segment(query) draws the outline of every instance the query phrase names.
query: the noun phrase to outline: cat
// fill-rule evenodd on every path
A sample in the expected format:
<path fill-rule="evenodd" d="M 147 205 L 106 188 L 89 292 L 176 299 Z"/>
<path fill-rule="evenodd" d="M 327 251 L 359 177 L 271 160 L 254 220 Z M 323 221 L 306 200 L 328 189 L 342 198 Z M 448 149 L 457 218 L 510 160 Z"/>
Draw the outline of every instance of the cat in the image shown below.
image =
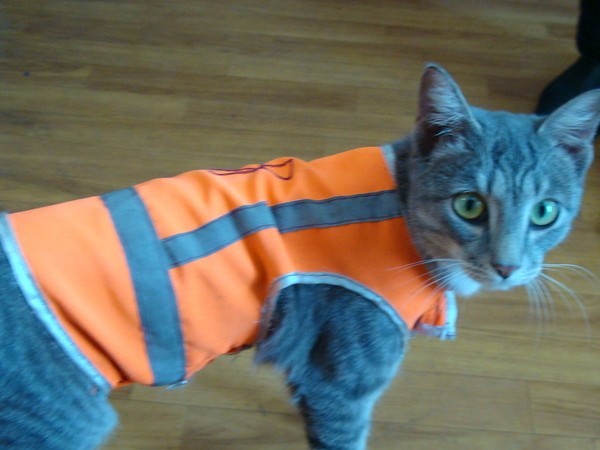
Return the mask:
<path fill-rule="evenodd" d="M 299 229 L 317 230 L 309 239 L 349 234 L 348 228 L 385 230 L 386 241 L 376 242 L 379 235 L 361 236 L 364 248 L 339 251 L 354 260 L 347 270 L 343 260 L 335 262 L 364 283 L 333 273 L 287 273 L 277 283 L 261 313 L 260 332 L 255 336 L 256 361 L 284 372 L 293 400 L 305 421 L 306 435 L 312 449 L 360 450 L 366 449 L 372 409 L 398 370 L 413 328 L 453 339 L 455 315 L 454 295 L 470 296 L 480 291 L 504 290 L 537 282 L 545 254 L 565 239 L 580 208 L 585 176 L 593 158 L 592 142 L 600 120 L 600 90 L 584 93 L 547 117 L 488 111 L 469 106 L 456 83 L 442 67 L 427 65 L 421 81 L 418 113 L 413 132 L 396 143 L 351 154 L 374 163 L 382 176 L 373 177 L 366 165 L 340 167 L 334 181 L 319 179 L 317 190 L 328 183 L 344 185 L 350 177 L 385 178 L 372 181 L 393 186 L 376 194 L 344 195 L 323 201 L 298 200 L 280 207 L 265 208 L 264 202 L 228 215 L 213 234 L 209 226 L 199 231 L 217 240 L 214 249 L 198 248 L 195 232 L 160 241 L 185 266 L 189 252 L 212 254 L 232 245 L 226 238 L 231 233 L 250 239 L 279 230 L 283 239 L 293 239 Z M 116 413 L 107 402 L 111 386 L 119 385 L 124 373 L 104 371 L 103 363 L 93 362 L 103 351 L 96 348 L 80 350 L 76 344 L 83 340 L 76 329 L 65 333 L 63 312 L 48 307 L 41 293 L 47 290 L 44 279 L 34 279 L 20 253 L 27 254 L 32 246 L 21 240 L 30 230 L 52 233 L 62 227 L 44 223 L 19 224 L 20 216 L 4 215 L 0 221 L 0 447 L 6 449 L 98 449 L 117 425 Z M 235 171 L 209 171 L 216 180 L 270 178 L 281 184 L 303 177 L 303 162 L 291 158 Z M 175 368 L 162 363 L 149 368 L 149 385 L 179 381 L 187 355 L 177 353 L 160 356 L 160 335 L 147 340 L 149 360 L 173 361 Z M 138 207 L 133 190 L 118 191 L 102 198 L 118 230 L 122 221 L 145 216 L 128 208 L 124 215 L 120 208 L 122 198 Z M 396 248 L 408 244 L 411 262 L 382 269 L 363 263 L 363 252 L 396 254 Z M 431 304 L 416 314 L 377 293 L 408 290 L 407 298 Z M 311 251 L 299 265 L 329 264 L 324 260 L 310 261 L 329 249 L 295 242 Z M 135 248 L 124 249 L 132 264 L 148 267 Z M 350 204 L 367 215 L 359 220 L 344 208 Z M 385 284 L 368 285 L 375 271 L 378 278 L 385 271 Z M 148 224 L 126 223 L 144 234 Z M 390 232 L 405 232 L 398 224 L 406 224 L 407 235 L 386 236 Z M 262 223 L 255 214 L 266 214 L 274 222 Z M 441 314 L 425 319 L 430 309 L 441 310 Z M 172 331 L 165 339 L 173 341 L 182 338 Z"/>

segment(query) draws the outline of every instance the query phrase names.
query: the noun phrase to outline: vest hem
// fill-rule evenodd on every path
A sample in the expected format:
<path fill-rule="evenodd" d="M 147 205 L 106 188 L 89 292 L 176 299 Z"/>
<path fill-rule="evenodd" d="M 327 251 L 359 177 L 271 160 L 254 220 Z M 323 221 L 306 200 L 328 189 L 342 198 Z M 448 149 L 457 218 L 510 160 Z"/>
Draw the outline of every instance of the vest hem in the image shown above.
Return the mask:
<path fill-rule="evenodd" d="M 64 330 L 47 304 L 45 299 L 31 272 L 29 267 L 22 254 L 6 213 L 2 212 L 0 216 L 0 244 L 6 255 L 17 284 L 30 308 L 36 317 L 44 326 L 74 364 L 86 376 L 97 386 L 99 390 L 105 393 L 111 390 L 111 386 L 107 379 L 100 373 L 80 350 Z"/>
<path fill-rule="evenodd" d="M 456 297 L 453 291 L 446 291 L 446 320 L 444 325 L 440 326 L 436 326 L 425 324 L 419 324 L 415 327 L 414 334 L 421 335 L 425 335 L 438 338 L 443 341 L 450 340 L 455 340 L 457 336 L 457 326 L 456 326 L 458 311 Z"/>

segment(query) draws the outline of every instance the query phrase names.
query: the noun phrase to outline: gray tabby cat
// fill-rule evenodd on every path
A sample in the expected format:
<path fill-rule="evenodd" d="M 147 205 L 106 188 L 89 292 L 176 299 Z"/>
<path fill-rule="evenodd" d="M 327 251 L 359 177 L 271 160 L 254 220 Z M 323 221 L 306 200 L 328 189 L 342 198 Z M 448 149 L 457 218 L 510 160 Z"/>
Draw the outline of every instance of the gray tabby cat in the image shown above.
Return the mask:
<path fill-rule="evenodd" d="M 483 290 L 502 290 L 537 282 L 545 253 L 565 238 L 580 207 L 585 175 L 593 157 L 592 141 L 600 120 L 600 90 L 583 94 L 546 118 L 482 110 L 469 106 L 452 78 L 438 66 L 429 66 L 423 75 L 418 116 L 414 130 L 408 137 L 388 147 L 388 159 L 395 169 L 400 200 L 416 246 L 439 288 L 467 296 Z M 257 362 L 272 364 L 285 373 L 293 398 L 305 420 L 308 439 L 312 449 L 360 450 L 365 448 L 372 409 L 399 367 L 409 337 L 383 311 L 357 294 L 339 286 L 298 284 L 281 290 L 268 325 L 257 345 Z M 3 305 L 0 309 L 0 449 L 82 449 L 99 447 L 116 425 L 116 415 L 107 402 L 108 393 L 101 391 L 77 369 L 29 309 L 8 267 L 5 254 L 0 252 L 0 293 Z"/>
<path fill-rule="evenodd" d="M 398 188 L 413 240 L 431 274 L 443 289 L 466 296 L 482 291 L 505 290 L 534 283 L 541 273 L 545 254 L 566 237 L 580 208 L 586 173 L 593 159 L 593 140 L 600 121 L 600 90 L 590 91 L 573 100 L 546 118 L 483 110 L 468 105 L 459 88 L 447 72 L 438 66 L 427 66 L 421 82 L 419 110 L 413 133 L 392 145 Z M 271 362 L 285 371 L 295 399 L 306 421 L 309 440 L 314 449 L 359 450 L 365 448 L 371 413 L 374 404 L 395 374 L 409 336 L 398 336 L 397 328 L 382 314 L 359 302 L 347 302 L 348 293 L 324 292 L 308 292 L 303 305 L 281 300 L 275 330 L 258 349 L 258 362 Z"/>

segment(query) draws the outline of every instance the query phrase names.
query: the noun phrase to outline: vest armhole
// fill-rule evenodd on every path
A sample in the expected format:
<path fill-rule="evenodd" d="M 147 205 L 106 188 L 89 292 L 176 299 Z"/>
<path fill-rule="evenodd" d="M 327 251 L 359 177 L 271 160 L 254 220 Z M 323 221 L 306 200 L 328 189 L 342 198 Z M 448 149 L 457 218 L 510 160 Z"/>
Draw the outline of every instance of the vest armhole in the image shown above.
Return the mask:
<path fill-rule="evenodd" d="M 392 322 L 398 327 L 403 336 L 411 336 L 407 325 L 392 306 L 381 296 L 366 286 L 351 278 L 334 273 L 316 272 L 303 273 L 299 272 L 295 272 L 280 277 L 275 280 L 272 286 L 268 297 L 264 304 L 261 316 L 261 328 L 259 341 L 263 341 L 270 328 L 273 314 L 275 311 L 279 294 L 285 288 L 296 285 L 324 285 L 341 287 L 357 294 L 374 305 L 380 310 L 385 313 Z"/>

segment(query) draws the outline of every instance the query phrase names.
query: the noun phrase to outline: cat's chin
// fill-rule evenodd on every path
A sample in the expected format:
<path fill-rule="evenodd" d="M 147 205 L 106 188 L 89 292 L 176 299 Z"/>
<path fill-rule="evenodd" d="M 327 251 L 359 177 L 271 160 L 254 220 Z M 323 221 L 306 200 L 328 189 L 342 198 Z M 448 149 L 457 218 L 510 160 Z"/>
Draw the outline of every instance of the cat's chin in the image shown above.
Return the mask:
<path fill-rule="evenodd" d="M 479 292 L 482 288 L 482 284 L 465 275 L 461 277 L 457 277 L 454 281 L 451 286 L 451 290 L 456 294 L 463 297 L 468 297 L 474 295 Z"/>
<path fill-rule="evenodd" d="M 457 295 L 464 297 L 468 297 L 474 295 L 485 288 L 484 284 L 468 275 L 463 269 L 455 264 L 447 264 L 444 262 L 439 262 L 431 267 L 429 268 L 434 270 L 433 271 L 443 275 L 439 278 L 446 280 L 444 285 L 448 290 L 453 292 Z"/>

